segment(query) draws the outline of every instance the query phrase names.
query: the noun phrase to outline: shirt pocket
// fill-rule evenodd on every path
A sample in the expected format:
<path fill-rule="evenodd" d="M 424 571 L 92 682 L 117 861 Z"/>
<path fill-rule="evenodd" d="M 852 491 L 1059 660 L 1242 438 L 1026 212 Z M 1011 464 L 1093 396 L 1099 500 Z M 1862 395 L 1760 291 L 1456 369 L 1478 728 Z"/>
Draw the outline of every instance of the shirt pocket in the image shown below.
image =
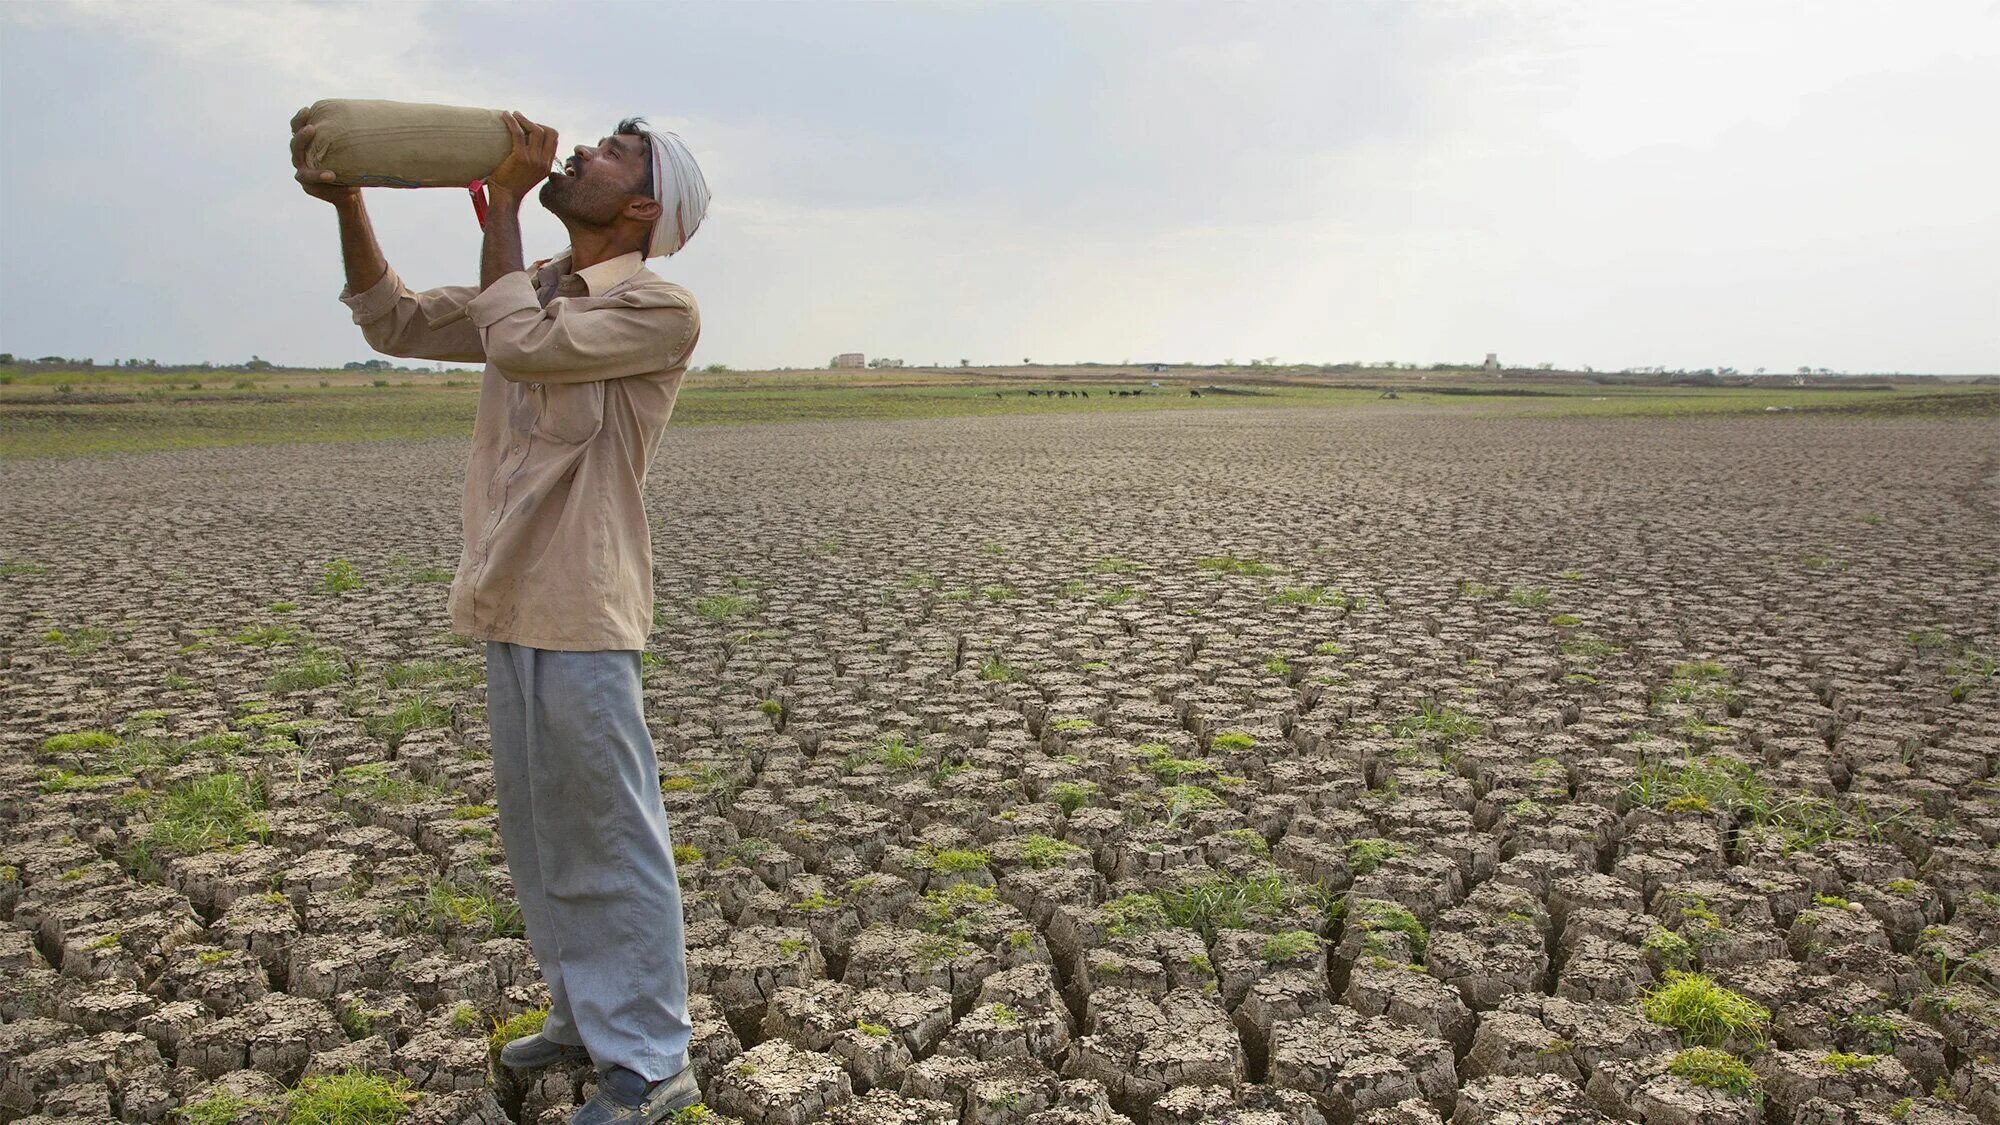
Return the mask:
<path fill-rule="evenodd" d="M 534 392 L 537 408 L 531 432 L 535 437 L 551 441 L 573 444 L 588 441 L 598 433 L 603 423 L 605 385 L 601 380 L 566 384 L 538 384 Z"/>

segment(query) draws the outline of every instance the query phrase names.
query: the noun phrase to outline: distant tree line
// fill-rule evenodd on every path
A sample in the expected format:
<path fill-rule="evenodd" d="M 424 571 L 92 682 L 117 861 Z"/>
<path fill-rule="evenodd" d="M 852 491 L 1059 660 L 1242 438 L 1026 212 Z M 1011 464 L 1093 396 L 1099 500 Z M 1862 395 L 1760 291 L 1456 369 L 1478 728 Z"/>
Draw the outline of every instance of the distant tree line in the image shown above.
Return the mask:
<path fill-rule="evenodd" d="M 164 364 L 153 358 L 116 359 L 105 365 L 98 365 L 92 356 L 80 358 L 51 355 L 30 358 L 0 351 L 0 366 L 24 369 L 95 370 L 119 371 L 138 370 L 169 373 L 220 372 L 263 373 L 285 371 L 321 371 L 329 368 L 317 366 L 294 367 L 275 363 L 254 354 L 247 360 L 232 364 L 218 364 L 211 362 Z M 396 366 L 387 360 L 378 358 L 342 364 L 339 370 L 365 372 L 435 372 L 434 366 Z M 464 368 L 449 368 L 450 373 L 464 372 Z"/>

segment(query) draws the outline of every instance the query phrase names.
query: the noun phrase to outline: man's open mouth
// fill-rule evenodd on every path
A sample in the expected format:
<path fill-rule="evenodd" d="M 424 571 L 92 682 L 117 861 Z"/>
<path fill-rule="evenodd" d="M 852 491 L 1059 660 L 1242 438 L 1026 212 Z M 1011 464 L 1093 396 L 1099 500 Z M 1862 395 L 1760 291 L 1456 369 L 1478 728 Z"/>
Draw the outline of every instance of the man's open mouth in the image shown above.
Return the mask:
<path fill-rule="evenodd" d="M 573 156 L 562 163 L 562 172 L 563 176 L 574 177 L 580 172 L 580 163 L 579 158 Z"/>

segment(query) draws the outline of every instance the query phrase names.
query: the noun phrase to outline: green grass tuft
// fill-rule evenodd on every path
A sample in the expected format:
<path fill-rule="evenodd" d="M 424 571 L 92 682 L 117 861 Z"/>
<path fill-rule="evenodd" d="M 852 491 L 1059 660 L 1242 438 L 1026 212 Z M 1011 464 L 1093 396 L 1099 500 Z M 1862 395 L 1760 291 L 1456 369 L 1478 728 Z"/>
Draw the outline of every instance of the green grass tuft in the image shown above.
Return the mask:
<path fill-rule="evenodd" d="M 404 903 L 399 916 L 407 928 L 413 931 L 432 933 L 442 938 L 461 933 L 480 941 L 496 937 L 524 937 L 522 916 L 518 904 L 510 899 L 504 899 L 485 889 L 462 889 L 442 879 L 430 884 L 422 901 Z"/>
<path fill-rule="evenodd" d="M 1359 838 L 1348 842 L 1346 849 L 1352 874 L 1357 877 L 1371 874 L 1390 858 L 1410 852 L 1411 846 L 1380 838 Z"/>
<path fill-rule="evenodd" d="M 1020 840 L 1020 854 L 1025 865 L 1033 869 L 1046 869 L 1066 864 L 1074 857 L 1081 854 L 1083 849 L 1058 839 L 1042 834 L 1032 834 Z"/>
<path fill-rule="evenodd" d="M 182 1105 L 176 1113 L 178 1121 L 187 1125 L 228 1125 L 248 1115 L 256 1120 L 265 1120 L 275 1115 L 271 1104 L 261 1100 L 245 1098 L 227 1091 L 217 1091 L 199 1100 Z"/>
<path fill-rule="evenodd" d="M 1198 785 L 1182 784 L 1167 786 L 1161 790 L 1162 803 L 1166 813 L 1165 823 L 1169 827 L 1178 827 L 1185 818 L 1195 813 L 1225 807 L 1225 803 L 1213 791 Z"/>
<path fill-rule="evenodd" d="M 921 764 L 924 752 L 920 743 L 915 740 L 908 740 L 902 733 L 892 733 L 881 737 L 870 756 L 877 762 L 890 769 L 913 769 Z"/>
<path fill-rule="evenodd" d="M 60 646 L 71 656 L 87 655 L 100 649 L 111 640 L 111 634 L 106 628 L 95 626 L 85 626 L 66 632 L 58 629 L 48 631 L 41 636 L 44 641 Z"/>
<path fill-rule="evenodd" d="M 1726 1052 L 1708 1047 L 1693 1047 L 1678 1052 L 1668 1064 L 1668 1073 L 1684 1078 L 1696 1085 L 1742 1095 L 1750 1093 L 1757 1085 L 1757 1076 L 1742 1060 Z"/>
<path fill-rule="evenodd" d="M 1126 937 L 1135 936 L 1167 927 L 1170 923 L 1160 898 L 1152 894 L 1129 894 L 1107 902 L 1102 909 L 1106 918 L 1105 933 L 1111 937 Z"/>
<path fill-rule="evenodd" d="M 1947 674 L 1951 677 L 1950 697 L 1953 702 L 1962 702 L 1991 682 L 2000 670 L 2000 663 L 1992 657 L 1968 648 L 1948 667 Z"/>
<path fill-rule="evenodd" d="M 724 622 L 749 614 L 756 607 L 756 599 L 748 596 L 732 594 L 717 594 L 696 599 L 692 607 L 699 618 L 711 622 Z"/>
<path fill-rule="evenodd" d="M 355 1068 L 341 1074 L 307 1076 L 288 1095 L 284 1119 L 285 1125 L 388 1125 L 410 1114 L 412 1105 L 420 1096 L 412 1091 L 408 1080 L 400 1075 L 389 1077 L 367 1074 Z"/>
<path fill-rule="evenodd" d="M 334 786 L 335 792 L 343 796 L 357 796 L 372 804 L 398 806 L 410 804 L 437 796 L 441 791 L 435 787 L 395 774 L 390 763 L 378 762 L 346 767 L 338 773 Z"/>
<path fill-rule="evenodd" d="M 1070 814 L 1092 803 L 1097 793 L 1097 786 L 1093 783 L 1087 782 L 1059 782 L 1051 786 L 1049 793 L 1050 797 L 1066 814 Z"/>
<path fill-rule="evenodd" d="M 41 754 L 50 755 L 85 753 L 111 749 L 119 745 L 120 739 L 113 733 L 101 730 L 87 730 L 54 735 L 45 739 L 41 746 Z"/>
<path fill-rule="evenodd" d="M 496 1052 L 507 1043 L 519 1038 L 540 1032 L 545 1024 L 548 1013 L 548 1007 L 541 1007 L 517 1014 L 504 1020 L 495 1020 L 488 1036 L 489 1047 Z"/>
<path fill-rule="evenodd" d="M 1841 1052 L 1835 1051 L 1822 1056 L 1821 1062 L 1838 1072 L 1844 1074 L 1871 1066 L 1883 1058 L 1881 1054 L 1864 1054 Z"/>
<path fill-rule="evenodd" d="M 273 694 L 278 694 L 323 688 L 347 678 L 347 666 L 338 654 L 326 649 L 311 648 L 297 654 L 266 681 L 265 690 Z"/>
<path fill-rule="evenodd" d="M 1484 721 L 1445 706 L 1425 702 L 1417 713 L 1396 720 L 1393 730 L 1397 737 L 1411 737 L 1424 733 L 1435 733 L 1451 743 L 1485 734 L 1486 727 Z"/>
<path fill-rule="evenodd" d="M 1347 906 L 1349 924 L 1358 928 L 1365 936 L 1380 933 L 1401 933 L 1408 939 L 1412 956 L 1419 962 L 1423 961 L 1427 953 L 1429 934 L 1427 928 L 1412 912 L 1398 903 L 1362 897 L 1350 897 Z M 1364 945 L 1370 953 L 1379 952 L 1379 942 L 1370 937 L 1364 937 Z"/>
<path fill-rule="evenodd" d="M 1268 597 L 1264 603 L 1268 606 L 1324 606 L 1345 610 L 1356 605 L 1356 601 L 1338 590 L 1314 586 L 1288 587 Z"/>
<path fill-rule="evenodd" d="M 1772 1017 L 1768 1010 L 1748 998 L 1718 984 L 1704 974 L 1668 970 L 1662 983 L 1642 991 L 1640 1008 L 1647 1019 L 1679 1030 L 1684 1044 L 1721 1049 L 1733 1041 L 1762 1043 Z"/>
<path fill-rule="evenodd" d="M 373 736 L 394 743 L 412 731 L 444 728 L 450 726 L 452 714 L 450 705 L 421 693 L 398 701 L 388 712 L 366 716 L 363 721 L 364 728 Z"/>
<path fill-rule="evenodd" d="M 1186 778 L 1216 773 L 1215 767 L 1204 761 L 1172 757 L 1169 747 L 1160 743 L 1140 744 L 1137 749 L 1148 756 L 1147 769 L 1157 778 L 1169 785 L 1179 784 Z"/>
<path fill-rule="evenodd" d="M 965 849 L 937 849 L 927 844 L 920 844 L 917 849 L 919 863 L 926 869 L 943 875 L 985 870 L 990 862 L 990 854 L 984 851 Z"/>
<path fill-rule="evenodd" d="M 1240 557 L 1229 555 L 1222 555 L 1201 558 L 1197 560 L 1197 567 L 1202 570 L 1232 575 L 1249 576 L 1265 576 L 1277 573 L 1277 569 L 1253 557 Z"/>
<path fill-rule="evenodd" d="M 1319 950 L 1323 943 L 1317 935 L 1305 930 L 1286 930 L 1270 937 L 1261 945 L 1260 954 L 1264 961 L 1273 964 L 1296 960 Z"/>
<path fill-rule="evenodd" d="M 190 854 L 266 838 L 269 830 L 264 817 L 265 801 L 259 785 L 238 773 L 221 773 L 176 785 L 163 799 L 140 844 L 147 858 Z"/>
<path fill-rule="evenodd" d="M 277 623 L 257 626 L 230 635 L 230 640 L 235 643 L 251 647 L 269 648 L 281 645 L 292 645 L 304 641 L 307 635 L 297 628 L 286 624 Z"/>
<path fill-rule="evenodd" d="M 58 768 L 48 768 L 38 771 L 37 789 L 44 794 L 83 792 L 130 784 L 134 780 L 131 775 L 124 773 L 78 773 Z M 143 796 L 144 790 L 136 791 Z"/>
<path fill-rule="evenodd" d="M 438 684 L 471 684 L 477 680 L 479 673 L 473 665 L 464 662 L 441 660 L 416 660 L 391 664 L 383 670 L 382 678 L 385 685 L 392 688 L 417 687 Z"/>
<path fill-rule="evenodd" d="M 325 564 L 322 568 L 320 580 L 315 588 L 318 593 L 328 595 L 338 595 L 347 593 L 362 587 L 363 582 L 359 572 L 352 563 L 344 559 L 335 559 Z"/>
<path fill-rule="evenodd" d="M 1250 928 L 1282 921 L 1301 912 L 1333 913 L 1333 906 L 1323 891 L 1297 883 L 1276 872 L 1246 877 L 1220 875 L 1156 892 L 1168 922 L 1199 931 L 1211 943 L 1217 930 L 1228 928 Z"/>

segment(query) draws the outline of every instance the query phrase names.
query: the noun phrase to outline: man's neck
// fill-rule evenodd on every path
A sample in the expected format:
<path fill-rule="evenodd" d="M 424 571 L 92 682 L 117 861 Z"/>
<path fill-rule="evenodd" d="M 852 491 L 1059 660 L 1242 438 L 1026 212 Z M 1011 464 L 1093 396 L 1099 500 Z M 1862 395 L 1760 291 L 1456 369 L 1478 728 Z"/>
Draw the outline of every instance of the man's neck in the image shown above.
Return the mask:
<path fill-rule="evenodd" d="M 596 228 L 579 228 L 565 224 L 568 229 L 571 251 L 570 271 L 579 271 L 626 254 L 638 251 L 640 247 L 630 244 L 630 239 L 614 231 Z"/>

